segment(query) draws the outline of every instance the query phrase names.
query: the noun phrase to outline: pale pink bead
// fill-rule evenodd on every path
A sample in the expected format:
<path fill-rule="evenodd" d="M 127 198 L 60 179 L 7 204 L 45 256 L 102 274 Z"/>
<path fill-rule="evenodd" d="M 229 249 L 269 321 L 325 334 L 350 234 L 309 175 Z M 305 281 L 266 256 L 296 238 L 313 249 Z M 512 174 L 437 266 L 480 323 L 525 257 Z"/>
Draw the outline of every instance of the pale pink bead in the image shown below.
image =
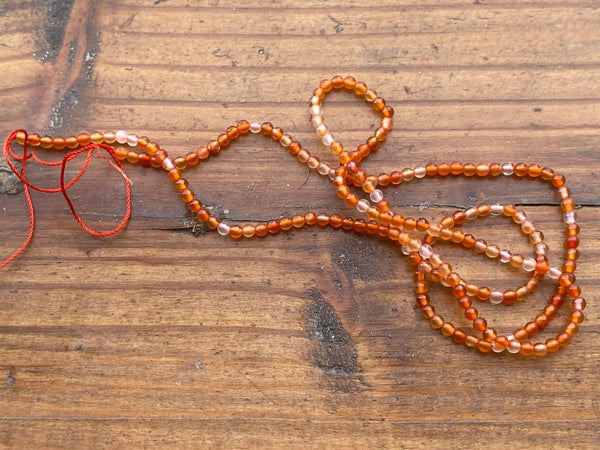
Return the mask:
<path fill-rule="evenodd" d="M 323 144 L 327 146 L 328 148 L 334 142 L 334 138 L 333 137 L 330 133 L 325 133 L 327 134 L 323 135 L 321 139 Z"/>
<path fill-rule="evenodd" d="M 502 303 L 503 299 L 503 293 L 499 291 L 492 291 L 490 295 L 490 303 L 494 304 L 498 304 Z"/>
<path fill-rule="evenodd" d="M 514 167 L 512 163 L 506 163 L 502 165 L 502 173 L 507 176 L 512 175 L 514 170 Z"/>
<path fill-rule="evenodd" d="M 324 163 L 320 163 L 318 167 L 317 168 L 317 172 L 322 175 L 328 175 L 331 170 L 328 165 L 327 165 Z"/>
<path fill-rule="evenodd" d="M 443 262 L 443 261 L 440 255 L 436 253 L 434 253 L 430 256 L 429 260 L 433 265 L 437 267 L 441 265 Z"/>
<path fill-rule="evenodd" d="M 558 196 L 563 200 L 567 199 L 570 195 L 570 191 L 568 187 L 564 186 L 561 186 L 557 191 Z"/>
<path fill-rule="evenodd" d="M 401 245 L 400 249 L 403 254 L 405 255 L 409 255 L 410 253 L 410 249 L 405 245 Z"/>
<path fill-rule="evenodd" d="M 312 117 L 311 122 L 312 124 L 315 128 L 323 124 L 323 120 L 322 116 L 314 116 L 316 117 Z"/>
<path fill-rule="evenodd" d="M 137 146 L 138 142 L 138 136 L 134 134 L 131 134 L 127 136 L 127 144 L 132 147 L 133 147 Z"/>
<path fill-rule="evenodd" d="M 230 226 L 222 222 L 218 224 L 217 231 L 220 235 L 224 236 L 229 234 L 230 230 Z"/>
<path fill-rule="evenodd" d="M 495 204 L 490 206 L 490 214 L 496 216 L 502 214 L 503 210 L 503 206 L 499 204 Z"/>
<path fill-rule="evenodd" d="M 536 266 L 536 260 L 532 258 L 525 258 L 523 261 L 522 265 L 523 269 L 529 272 L 535 270 Z"/>
<path fill-rule="evenodd" d="M 393 119 L 388 117 L 384 118 L 383 118 L 381 127 L 388 131 L 392 130 L 393 126 Z"/>
<path fill-rule="evenodd" d="M 170 158 L 165 158 L 162 162 L 162 166 L 164 170 L 169 171 L 175 168 L 175 165 L 172 159 Z"/>
<path fill-rule="evenodd" d="M 321 103 L 321 99 L 317 96 L 312 96 L 310 100 L 310 104 L 311 106 L 316 105 L 320 105 Z"/>
<path fill-rule="evenodd" d="M 481 253 L 485 252 L 485 251 L 487 247 L 487 243 L 483 240 L 480 239 L 476 240 L 473 247 L 475 248 L 473 249 Z"/>
<path fill-rule="evenodd" d="M 426 173 L 426 168 L 424 167 L 417 167 L 412 171 L 414 172 L 414 176 L 419 179 L 425 177 Z"/>
<path fill-rule="evenodd" d="M 314 105 L 310 107 L 310 112 L 311 116 L 320 116 L 321 114 L 321 106 L 317 105 Z"/>
<path fill-rule="evenodd" d="M 125 144 L 127 142 L 127 138 L 128 134 L 127 132 L 123 130 L 120 130 L 115 133 L 115 141 L 121 144 Z"/>
<path fill-rule="evenodd" d="M 260 132 L 261 130 L 261 124 L 259 123 L 254 122 L 250 124 L 250 131 L 255 134 Z"/>
<path fill-rule="evenodd" d="M 360 199 L 362 200 L 359 200 L 356 206 L 357 210 L 364 213 L 369 209 L 370 205 L 369 201 L 365 199 Z"/>
<path fill-rule="evenodd" d="M 509 344 L 507 348 L 507 351 L 514 354 L 519 353 L 519 352 L 521 348 L 521 343 L 515 339 L 511 340 L 509 340 Z"/>
<path fill-rule="evenodd" d="M 383 200 L 384 196 L 382 191 L 378 189 L 374 189 L 370 194 L 370 198 L 374 203 L 378 203 L 379 201 Z"/>
<path fill-rule="evenodd" d="M 316 169 L 319 165 L 320 162 L 319 161 L 316 157 L 310 157 L 308 161 L 307 162 L 307 166 L 312 169 Z"/>
<path fill-rule="evenodd" d="M 558 279 L 562 274 L 562 272 L 560 268 L 558 267 L 551 267 L 548 272 L 548 276 L 552 279 Z"/>
<path fill-rule="evenodd" d="M 331 181 L 335 180 L 336 176 L 336 173 L 334 169 L 330 169 L 329 174 L 328 172 L 328 177 Z"/>
<path fill-rule="evenodd" d="M 582 311 L 585 309 L 586 303 L 585 299 L 579 297 L 574 299 L 573 298 L 572 305 L 574 310 L 578 311 Z"/>
<path fill-rule="evenodd" d="M 279 141 L 282 146 L 286 147 L 290 145 L 292 141 L 292 140 L 291 136 L 284 134 L 280 139 Z"/>
<path fill-rule="evenodd" d="M 418 252 L 420 256 L 424 258 L 428 258 L 432 256 L 433 252 L 433 251 L 432 247 L 428 244 L 423 244 L 420 248 Z"/>
<path fill-rule="evenodd" d="M 575 212 L 573 211 L 569 211 L 565 213 L 564 214 L 564 222 L 567 224 L 575 224 L 576 222 L 577 216 Z"/>
<path fill-rule="evenodd" d="M 510 251 L 506 250 L 501 250 L 499 254 L 499 258 L 502 263 L 507 263 L 510 261 L 511 255 Z"/>
<path fill-rule="evenodd" d="M 536 254 L 541 255 L 546 255 L 549 249 L 547 245 L 544 243 L 540 243 L 535 246 L 535 250 Z"/>
<path fill-rule="evenodd" d="M 414 252 L 418 252 L 418 251 L 422 245 L 422 243 L 420 240 L 416 239 L 411 239 L 409 242 L 408 246 L 410 250 Z"/>
<path fill-rule="evenodd" d="M 478 217 L 478 213 L 477 208 L 472 207 L 465 210 L 465 212 L 467 220 L 473 221 L 474 220 Z"/>

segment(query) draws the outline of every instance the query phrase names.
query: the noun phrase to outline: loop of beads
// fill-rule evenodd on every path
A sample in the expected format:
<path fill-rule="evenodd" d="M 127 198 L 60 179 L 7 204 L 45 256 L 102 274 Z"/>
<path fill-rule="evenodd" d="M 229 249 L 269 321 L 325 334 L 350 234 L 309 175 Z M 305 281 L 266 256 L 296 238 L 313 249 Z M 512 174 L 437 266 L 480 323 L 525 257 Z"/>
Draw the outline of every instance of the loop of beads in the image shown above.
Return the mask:
<path fill-rule="evenodd" d="M 575 205 L 565 184 L 565 177 L 537 164 L 465 164 L 458 162 L 425 165 L 377 175 L 368 174 L 359 167 L 361 162 L 380 147 L 393 127 L 394 110 L 374 91 L 353 77 L 336 76 L 321 82 L 310 100 L 311 121 L 321 142 L 339 159 L 340 166 L 333 168 L 314 156 L 282 129 L 267 122 L 261 123 L 242 120 L 229 127 L 214 140 L 181 157 L 172 158 L 154 141 L 125 131 L 85 133 L 64 138 L 28 134 L 23 130 L 17 130 L 8 137 L 4 147 L 6 161 L 24 184 L 31 212 L 30 236 L 23 247 L 3 264 L 10 262 L 28 243 L 31 238 L 33 224 L 33 207 L 26 187 L 48 192 L 63 192 L 74 214 L 84 229 L 100 237 L 120 230 L 129 216 L 130 198 L 126 217 L 117 229 L 104 234 L 92 232 L 78 217 L 66 192 L 82 176 L 88 165 L 92 149 L 105 149 L 114 160 L 125 177 L 128 190 L 130 183 L 121 166 L 121 162 L 164 170 L 182 200 L 201 223 L 220 234 L 238 240 L 245 238 L 263 237 L 308 226 L 326 227 L 376 235 L 396 243 L 415 267 L 414 290 L 418 307 L 431 326 L 456 343 L 477 349 L 482 353 L 507 351 L 511 353 L 542 356 L 568 345 L 584 318 L 583 311 L 586 305 L 575 277 L 579 228 L 576 222 Z M 212 214 L 197 197 L 183 173 L 230 146 L 236 139 L 249 134 L 260 134 L 278 143 L 301 163 L 330 179 L 339 198 L 365 216 L 365 220 L 333 214 L 308 212 L 291 217 L 277 217 L 259 224 L 231 225 Z M 406 217 L 392 210 L 382 189 L 425 178 L 456 176 L 492 178 L 500 175 L 541 180 L 556 189 L 566 227 L 565 252 L 562 267 L 550 266 L 543 235 L 523 211 L 511 204 L 480 205 L 457 211 L 435 224 L 423 218 Z M 335 139 L 325 124 L 322 114 L 323 99 L 333 90 L 346 90 L 363 99 L 381 116 L 381 123 L 367 140 L 352 151 L 345 149 L 341 141 Z M 438 240 L 450 242 L 499 262 L 531 273 L 531 277 L 524 285 L 503 291 L 495 290 L 466 281 L 433 249 Z M 492 328 L 473 305 L 473 299 L 483 302 L 508 305 L 523 301 L 536 290 L 546 275 L 557 282 L 556 291 L 539 315 L 511 333 L 501 334 Z M 534 257 L 525 257 L 464 232 L 460 228 L 463 224 L 488 216 L 506 217 L 519 227 L 534 248 Z M 429 282 L 438 282 L 451 290 L 473 331 L 479 333 L 479 337 L 446 321 L 436 311 L 428 295 Z M 39 188 L 28 182 L 25 175 L 25 163 L 29 158 L 48 166 L 62 166 L 61 187 L 54 189 Z M 567 299 L 571 299 L 572 312 L 563 331 L 543 342 L 532 343 L 528 340 L 549 325 Z M 64 167 L 67 162 L 86 150 L 90 151 L 82 169 L 68 185 L 64 181 Z M 44 161 L 35 154 L 26 152 L 28 147 L 61 150 L 70 150 L 61 163 Z M 13 140 L 24 147 L 23 157 L 14 153 L 11 146 Z M 23 169 L 19 171 L 11 164 L 11 159 L 23 162 Z M 368 198 L 360 198 L 352 189 L 361 189 Z"/>

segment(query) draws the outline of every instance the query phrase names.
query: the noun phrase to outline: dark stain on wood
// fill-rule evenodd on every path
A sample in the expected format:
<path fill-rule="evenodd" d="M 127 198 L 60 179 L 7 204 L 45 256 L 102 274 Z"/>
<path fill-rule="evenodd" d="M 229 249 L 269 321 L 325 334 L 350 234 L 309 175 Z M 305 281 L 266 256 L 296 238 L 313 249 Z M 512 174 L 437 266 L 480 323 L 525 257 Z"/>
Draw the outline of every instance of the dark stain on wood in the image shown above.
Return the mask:
<path fill-rule="evenodd" d="M 55 61 L 62 47 L 65 30 L 74 2 L 73 0 L 39 0 L 39 7 L 45 11 L 43 25 L 38 36 L 39 58 L 40 63 L 43 64 L 48 61 Z"/>
<path fill-rule="evenodd" d="M 344 328 L 341 321 L 333 309 L 324 299 L 318 289 L 312 288 L 308 290 L 307 295 L 311 302 L 308 307 L 307 312 L 309 336 L 314 342 L 311 354 L 314 363 L 322 372 L 325 377 L 328 388 L 345 393 L 349 393 L 358 391 L 362 382 L 357 375 L 360 369 L 357 363 L 358 354 L 352 343 L 350 337 Z"/>

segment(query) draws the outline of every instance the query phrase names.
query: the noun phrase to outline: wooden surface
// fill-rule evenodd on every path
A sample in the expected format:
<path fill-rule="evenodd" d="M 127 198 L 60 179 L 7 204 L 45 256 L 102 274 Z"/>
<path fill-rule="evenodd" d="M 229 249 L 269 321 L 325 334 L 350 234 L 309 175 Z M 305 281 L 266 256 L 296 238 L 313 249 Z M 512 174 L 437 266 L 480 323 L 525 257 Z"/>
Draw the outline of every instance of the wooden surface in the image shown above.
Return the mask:
<path fill-rule="evenodd" d="M 588 302 L 586 319 L 571 346 L 543 359 L 479 354 L 453 344 L 428 327 L 414 306 L 409 264 L 397 248 L 383 241 L 342 232 L 312 229 L 236 243 L 193 225 L 165 176 L 156 171 L 127 167 L 134 194 L 132 219 L 124 233 L 102 240 L 86 235 L 72 219 L 61 196 L 35 195 L 39 221 L 32 247 L 0 274 L 0 446 L 10 448 L 73 447 L 165 447 L 510 448 L 595 448 L 600 440 L 600 337 L 599 330 L 600 216 L 600 11 L 597 0 L 528 1 L 398 0 L 280 1 L 158 0 L 92 1 L 4 0 L 0 8 L 0 135 L 16 128 L 58 134 L 123 129 L 152 137 L 176 156 L 207 142 L 239 119 L 272 120 L 329 162 L 333 160 L 315 138 L 308 119 L 307 100 L 322 77 L 352 74 L 379 92 L 397 111 L 396 127 L 385 146 L 364 163 L 365 170 L 376 173 L 437 161 L 537 162 L 563 172 L 579 206 L 582 244 L 577 276 Z M 232 221 L 262 220 L 309 210 L 358 214 L 342 206 L 327 181 L 307 171 L 277 146 L 254 135 L 188 175 L 199 198 Z M 435 218 L 478 202 L 512 202 L 522 205 L 547 237 L 554 262 L 561 254 L 562 229 L 555 196 L 539 182 L 448 180 L 415 182 L 386 192 L 400 211 Z M 125 204 L 115 170 L 97 165 L 72 193 L 87 222 L 105 230 L 120 219 Z M 376 124 L 376 117 L 349 95 L 328 96 L 324 109 L 326 121 L 347 146 L 360 144 Z M 0 252 L 7 256 L 18 246 L 27 229 L 23 191 L 3 172 L 0 217 Z M 444 254 L 468 278 L 502 288 L 514 286 L 524 275 L 444 245 Z M 538 295 L 514 307 L 481 308 L 501 330 L 510 331 L 536 315 L 552 290 L 545 284 Z M 517 229 L 492 218 L 468 226 L 476 235 L 518 251 L 530 251 Z M 431 292 L 444 316 L 462 324 L 449 293 L 436 287 Z M 56 172 L 30 169 L 38 181 L 56 183 Z M 563 313 L 549 331 L 555 331 L 565 318 Z"/>

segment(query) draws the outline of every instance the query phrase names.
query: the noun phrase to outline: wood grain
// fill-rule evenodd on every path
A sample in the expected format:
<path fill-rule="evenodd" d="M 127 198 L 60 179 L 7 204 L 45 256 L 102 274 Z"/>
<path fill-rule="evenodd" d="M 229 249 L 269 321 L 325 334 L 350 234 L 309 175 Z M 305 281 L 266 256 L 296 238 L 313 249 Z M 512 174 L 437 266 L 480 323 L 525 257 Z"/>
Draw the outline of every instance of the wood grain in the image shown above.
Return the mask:
<path fill-rule="evenodd" d="M 480 354 L 452 344 L 427 326 L 414 305 L 410 267 L 398 248 L 381 239 L 339 231 L 310 229 L 240 243 L 226 240 L 194 224 L 162 173 L 128 166 L 134 197 L 132 220 L 122 233 L 102 240 L 86 235 L 72 219 L 62 197 L 34 193 L 39 221 L 32 246 L 0 275 L 0 448 L 148 447 L 205 448 L 467 448 L 595 448 L 599 445 L 600 405 L 600 297 L 600 188 L 600 10 L 596 1 L 422 0 L 255 1 L 244 4 L 230 0 L 23 1 L 5 0 L 0 8 L 0 135 L 17 128 L 63 135 L 83 131 L 124 129 L 153 138 L 177 156 L 211 139 L 241 118 L 273 121 L 326 161 L 334 161 L 316 139 L 308 119 L 307 102 L 320 79 L 336 74 L 352 74 L 379 92 L 396 110 L 395 129 L 384 146 L 363 163 L 366 171 L 377 173 L 440 160 L 538 162 L 565 173 L 576 201 L 582 230 L 578 278 L 588 302 L 585 321 L 570 347 L 543 359 Z M 187 175 L 201 200 L 231 222 L 242 223 L 311 210 L 357 214 L 340 203 L 328 184 L 260 136 L 250 136 Z M 511 180 L 422 180 L 387 190 L 391 202 L 403 213 L 434 219 L 479 202 L 511 202 L 522 205 L 545 235 L 554 261 L 561 256 L 562 225 L 556 197 L 543 183 Z M 71 195 L 87 223 L 105 229 L 118 222 L 124 210 L 121 178 L 112 168 L 95 163 Z M 328 126 L 349 146 L 362 143 L 378 119 L 354 97 L 339 92 L 326 99 L 323 112 Z M 0 165 L 0 254 L 9 255 L 24 237 L 27 212 L 23 195 L 14 179 Z M 525 275 L 440 243 L 450 262 L 468 279 L 506 289 Z M 482 312 L 502 330 L 511 330 L 535 316 L 553 290 L 543 283 L 539 295 L 510 308 L 481 305 Z M 523 253 L 530 251 L 526 241 L 509 222 L 487 219 L 466 225 L 475 235 Z M 447 319 L 464 324 L 447 290 L 432 286 L 432 298 Z M 30 167 L 31 178 L 43 183 L 55 183 L 55 172 Z M 563 312 L 547 330 L 555 333 L 565 316 Z"/>

